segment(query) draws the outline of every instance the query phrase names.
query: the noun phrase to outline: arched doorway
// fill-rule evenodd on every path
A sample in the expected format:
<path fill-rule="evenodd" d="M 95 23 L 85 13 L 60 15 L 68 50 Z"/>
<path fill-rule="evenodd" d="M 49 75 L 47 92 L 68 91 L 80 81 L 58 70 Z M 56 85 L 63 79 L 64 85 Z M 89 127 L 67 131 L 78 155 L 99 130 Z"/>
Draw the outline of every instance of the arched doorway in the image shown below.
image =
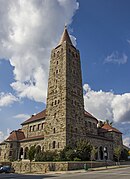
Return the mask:
<path fill-rule="evenodd" d="M 41 146 L 39 144 L 36 148 L 36 154 L 39 154 L 41 151 Z"/>
<path fill-rule="evenodd" d="M 19 159 L 23 159 L 23 148 L 22 147 L 20 148 Z"/>
<path fill-rule="evenodd" d="M 102 145 L 99 149 L 99 154 L 100 160 L 103 160 L 103 149 Z"/>
<path fill-rule="evenodd" d="M 28 157 L 28 147 L 26 147 L 24 151 L 24 159 L 27 159 Z"/>

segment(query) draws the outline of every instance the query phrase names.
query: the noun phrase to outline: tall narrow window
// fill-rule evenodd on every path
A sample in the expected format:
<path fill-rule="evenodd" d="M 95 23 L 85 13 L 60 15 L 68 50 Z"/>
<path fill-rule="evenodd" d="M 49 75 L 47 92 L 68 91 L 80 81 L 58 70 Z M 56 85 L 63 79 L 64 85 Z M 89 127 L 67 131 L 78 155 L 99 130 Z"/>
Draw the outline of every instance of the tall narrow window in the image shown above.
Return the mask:
<path fill-rule="evenodd" d="M 56 104 L 56 99 L 55 101 L 55 106 Z"/>
<path fill-rule="evenodd" d="M 53 141 L 53 150 L 56 146 L 56 141 Z"/>

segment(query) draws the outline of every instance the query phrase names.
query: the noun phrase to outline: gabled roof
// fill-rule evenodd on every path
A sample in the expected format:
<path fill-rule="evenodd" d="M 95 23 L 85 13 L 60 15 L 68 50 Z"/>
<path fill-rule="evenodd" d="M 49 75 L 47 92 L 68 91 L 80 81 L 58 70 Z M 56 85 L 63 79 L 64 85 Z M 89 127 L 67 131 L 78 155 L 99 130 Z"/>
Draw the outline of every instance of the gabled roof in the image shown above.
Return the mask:
<path fill-rule="evenodd" d="M 41 119 L 44 119 L 46 115 L 46 109 L 40 112 L 35 115 L 33 115 L 28 119 L 21 124 L 22 125 L 28 124 L 29 123 L 34 122 Z"/>
<path fill-rule="evenodd" d="M 108 124 L 104 124 L 101 128 L 102 129 L 107 130 L 107 132 L 114 132 L 122 134 L 119 130 L 115 128 Z M 102 131 L 103 133 L 103 130 Z M 104 130 L 104 132 L 105 132 L 105 131 Z"/>
<path fill-rule="evenodd" d="M 93 115 L 88 112 L 84 110 L 84 113 L 86 117 L 92 118 L 96 120 L 98 123 L 98 121 Z"/>
<path fill-rule="evenodd" d="M 70 37 L 67 30 L 67 27 L 65 26 L 64 30 L 59 43 L 58 46 L 62 44 L 62 43 L 66 41 L 67 42 L 72 45 L 73 45 L 71 41 Z"/>
<path fill-rule="evenodd" d="M 16 130 L 15 130 L 11 132 L 9 136 L 5 141 L 17 141 L 21 140 L 25 138 L 25 136 L 22 130 L 20 129 Z"/>

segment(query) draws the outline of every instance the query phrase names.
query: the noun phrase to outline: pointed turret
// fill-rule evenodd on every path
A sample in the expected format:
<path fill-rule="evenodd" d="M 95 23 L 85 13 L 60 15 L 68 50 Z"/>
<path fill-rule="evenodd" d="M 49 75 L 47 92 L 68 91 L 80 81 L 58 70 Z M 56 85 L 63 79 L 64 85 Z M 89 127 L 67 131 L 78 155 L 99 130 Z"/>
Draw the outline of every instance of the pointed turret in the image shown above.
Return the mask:
<path fill-rule="evenodd" d="M 71 41 L 70 37 L 67 30 L 67 27 L 65 26 L 64 30 L 59 43 L 58 46 L 62 44 L 62 43 L 66 41 L 67 42 L 72 45 L 73 45 Z"/>

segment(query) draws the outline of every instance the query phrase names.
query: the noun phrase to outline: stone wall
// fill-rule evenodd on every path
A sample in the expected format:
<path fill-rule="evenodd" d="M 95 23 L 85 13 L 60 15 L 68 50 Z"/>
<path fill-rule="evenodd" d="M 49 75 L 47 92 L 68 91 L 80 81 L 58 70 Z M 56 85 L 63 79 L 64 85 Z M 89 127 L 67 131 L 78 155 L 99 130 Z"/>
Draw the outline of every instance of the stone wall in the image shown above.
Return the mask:
<path fill-rule="evenodd" d="M 31 163 L 28 161 L 21 162 L 21 161 L 19 162 L 13 162 L 12 165 L 15 170 L 16 173 L 31 173 L 29 172 L 34 173 L 45 173 L 51 171 L 67 171 L 68 169 L 68 162 L 31 162 Z"/>
<path fill-rule="evenodd" d="M 12 166 L 14 167 L 16 173 L 45 173 L 51 171 L 64 171 L 80 169 L 84 169 L 84 164 L 88 164 L 87 165 L 90 169 L 91 165 L 91 161 L 87 162 L 31 162 L 31 163 L 28 161 L 22 161 L 18 162 L 12 162 Z M 99 167 L 106 166 L 106 163 L 104 162 L 92 162 L 92 167 L 94 168 Z M 111 166 L 116 164 L 114 163 L 116 162 L 107 162 L 107 165 Z"/>

